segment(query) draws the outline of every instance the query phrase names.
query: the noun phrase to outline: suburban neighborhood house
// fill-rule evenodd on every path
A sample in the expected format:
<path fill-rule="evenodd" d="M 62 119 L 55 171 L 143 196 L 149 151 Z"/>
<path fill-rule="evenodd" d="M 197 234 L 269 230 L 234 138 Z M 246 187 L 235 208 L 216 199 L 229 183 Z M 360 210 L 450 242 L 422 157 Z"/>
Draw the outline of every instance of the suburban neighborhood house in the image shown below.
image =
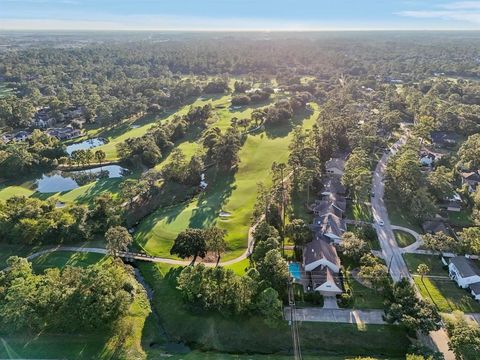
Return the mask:
<path fill-rule="evenodd" d="M 344 172 L 345 166 L 345 160 L 340 158 L 332 158 L 325 163 L 325 167 L 327 174 L 342 176 Z"/>
<path fill-rule="evenodd" d="M 447 148 L 452 147 L 456 145 L 459 139 L 459 135 L 453 132 L 447 131 L 435 131 L 430 134 L 432 144 L 436 147 L 439 148 Z"/>
<path fill-rule="evenodd" d="M 471 294 L 476 298 L 474 299 L 480 300 L 480 269 L 474 261 L 463 256 L 457 256 L 450 259 L 449 268 L 449 274 L 452 279 L 457 282 L 458 286 L 465 289 L 470 287 Z"/>
<path fill-rule="evenodd" d="M 480 183 L 480 174 L 478 170 L 477 171 L 469 172 L 463 172 L 459 175 L 461 175 L 462 185 L 466 185 L 468 187 L 468 191 L 471 193 L 475 192 L 479 183 Z"/>
<path fill-rule="evenodd" d="M 313 223 L 310 227 L 313 233 L 313 240 L 305 245 L 303 251 L 303 265 L 304 274 L 301 281 L 306 291 L 316 291 L 325 296 L 334 296 L 342 293 L 343 289 L 340 273 L 341 266 L 339 257 L 337 253 L 336 245 L 340 244 L 343 234 L 346 230 L 345 214 L 346 208 L 346 201 L 344 196 L 345 190 L 340 180 L 344 170 L 345 161 L 341 159 L 330 159 L 326 167 L 327 175 L 323 182 L 324 188 L 321 194 L 321 200 L 316 200 L 311 208 L 315 216 Z"/>

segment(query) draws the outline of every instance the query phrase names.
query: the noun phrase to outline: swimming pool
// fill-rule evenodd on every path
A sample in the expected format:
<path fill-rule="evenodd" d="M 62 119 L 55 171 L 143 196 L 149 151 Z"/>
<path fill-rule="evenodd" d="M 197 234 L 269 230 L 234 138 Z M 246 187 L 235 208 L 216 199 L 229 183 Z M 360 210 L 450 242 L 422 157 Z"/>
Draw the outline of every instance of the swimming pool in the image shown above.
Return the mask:
<path fill-rule="evenodd" d="M 289 271 L 292 277 L 296 280 L 301 280 L 301 270 L 300 263 L 295 262 L 291 262 L 290 264 L 289 262 Z"/>

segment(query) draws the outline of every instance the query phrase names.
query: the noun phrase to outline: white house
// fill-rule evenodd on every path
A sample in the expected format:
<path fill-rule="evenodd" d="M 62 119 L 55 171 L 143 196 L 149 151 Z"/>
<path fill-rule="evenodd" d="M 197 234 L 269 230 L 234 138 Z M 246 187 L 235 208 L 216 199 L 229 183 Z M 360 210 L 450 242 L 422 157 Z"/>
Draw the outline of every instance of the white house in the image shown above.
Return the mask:
<path fill-rule="evenodd" d="M 480 282 L 476 282 L 478 283 L 471 284 L 469 288 L 470 288 L 471 293 L 475 300 L 480 301 Z"/>
<path fill-rule="evenodd" d="M 342 288 L 340 279 L 328 267 L 324 267 L 324 268 L 318 271 L 313 271 L 311 274 L 311 278 L 313 286 L 313 290 L 318 292 L 322 295 L 327 296 L 334 296 L 342 293 Z"/>
<path fill-rule="evenodd" d="M 338 256 L 334 245 L 329 243 L 328 241 L 322 238 L 317 238 L 305 245 L 304 249 L 303 264 L 305 271 L 310 272 L 315 270 L 319 268 L 323 269 L 323 268 L 327 267 L 335 273 L 338 273 L 340 270 L 340 260 Z"/>
<path fill-rule="evenodd" d="M 472 284 L 480 282 L 480 269 L 473 260 L 467 258 L 463 256 L 457 256 L 450 259 L 449 266 L 449 274 L 452 279 L 457 282 L 458 286 L 462 288 L 467 288 Z"/>

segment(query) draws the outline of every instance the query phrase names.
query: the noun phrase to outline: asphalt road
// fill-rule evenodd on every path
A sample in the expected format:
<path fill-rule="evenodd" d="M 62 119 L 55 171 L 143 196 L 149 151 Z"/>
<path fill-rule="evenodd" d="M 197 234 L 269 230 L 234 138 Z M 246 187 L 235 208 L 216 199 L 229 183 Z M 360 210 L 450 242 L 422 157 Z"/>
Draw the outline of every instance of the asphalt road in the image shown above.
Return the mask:
<path fill-rule="evenodd" d="M 387 161 L 393 154 L 390 150 L 381 157 L 377 165 L 373 175 L 372 188 L 372 193 L 375 195 L 371 197 L 372 211 L 374 220 L 374 224 L 381 247 L 382 256 L 385 260 L 389 269 L 390 274 L 393 280 L 397 282 L 403 278 L 411 279 L 407 266 L 402 256 L 402 252 L 396 241 L 386 207 L 384 200 L 384 194 L 385 184 L 383 179 L 385 175 Z M 406 142 L 406 137 L 401 137 L 392 147 L 394 152 Z M 382 225 L 378 224 L 381 220 L 385 223 Z"/>

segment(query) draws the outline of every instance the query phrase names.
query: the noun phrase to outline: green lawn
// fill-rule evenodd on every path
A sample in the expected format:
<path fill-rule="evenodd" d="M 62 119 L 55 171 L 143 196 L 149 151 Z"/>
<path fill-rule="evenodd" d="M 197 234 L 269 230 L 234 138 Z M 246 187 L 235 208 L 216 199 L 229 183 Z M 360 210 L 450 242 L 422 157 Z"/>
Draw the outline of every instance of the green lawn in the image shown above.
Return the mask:
<path fill-rule="evenodd" d="M 471 296 L 467 290 L 459 288 L 454 281 L 448 278 L 435 278 L 426 276 L 422 281 L 420 276 L 414 276 L 414 280 L 423 298 L 430 299 L 435 304 L 439 311 L 444 312 L 451 312 L 455 310 L 459 310 L 465 312 L 480 312 L 480 305 Z"/>
<path fill-rule="evenodd" d="M 429 267 L 430 271 L 429 275 L 438 276 L 448 276 L 448 273 L 440 259 L 438 255 L 434 255 L 412 254 L 408 253 L 403 255 L 404 259 L 411 274 L 418 274 L 417 269 L 419 264 L 425 264 Z"/>
<path fill-rule="evenodd" d="M 415 219 L 411 218 L 408 212 L 401 209 L 397 203 L 390 201 L 385 202 L 390 220 L 393 225 L 403 226 L 422 234 L 423 232 L 419 224 Z"/>
<path fill-rule="evenodd" d="M 226 268 L 233 270 L 237 275 L 244 275 L 246 271 L 250 264 L 250 260 L 248 258 L 234 264 L 226 266 Z"/>
<path fill-rule="evenodd" d="M 402 231 L 398 230 L 394 230 L 394 232 L 395 238 L 399 247 L 405 247 L 412 244 L 416 241 L 415 237 L 409 233 Z"/>
<path fill-rule="evenodd" d="M 91 253 L 73 252 L 55 252 L 53 253 L 45 254 L 38 257 L 32 259 L 32 263 L 34 271 L 39 272 L 46 270 L 45 269 L 54 267 L 62 269 L 66 266 L 76 266 L 85 267 L 103 261 L 106 257 L 102 254 Z"/>
<path fill-rule="evenodd" d="M 151 285 L 154 290 L 153 307 L 158 310 L 159 319 L 169 339 L 177 341 L 186 341 L 196 350 L 228 352 L 239 353 L 289 354 L 291 350 L 291 332 L 287 322 L 281 322 L 275 328 L 270 327 L 259 317 L 248 317 L 232 316 L 224 317 L 217 313 L 203 313 L 199 311 L 189 310 L 182 300 L 181 295 L 175 287 L 175 278 L 178 272 L 174 267 L 158 264 L 141 264 L 140 269 L 147 282 Z M 361 355 L 366 356 L 403 357 L 410 343 L 403 328 L 399 326 L 390 325 L 386 326 L 375 325 L 368 325 L 360 330 L 356 325 L 347 324 L 323 323 L 312 323 L 302 322 L 299 327 L 302 348 L 304 355 L 319 356 L 339 356 L 352 357 Z"/>
<path fill-rule="evenodd" d="M 434 255 L 408 254 L 403 255 L 410 272 L 414 275 L 414 280 L 423 298 L 431 300 L 441 312 L 451 312 L 455 310 L 460 310 L 464 312 L 480 312 L 480 305 L 471 298 L 470 293 L 466 290 L 459 288 L 454 281 L 448 278 L 448 273 L 438 256 Z M 426 264 L 430 270 L 428 275 L 424 277 L 423 282 L 417 271 L 417 266 L 422 263 Z"/>
<path fill-rule="evenodd" d="M 354 279 L 350 272 L 351 271 L 345 271 L 344 282 L 345 290 L 350 290 L 353 297 L 353 309 L 384 309 L 384 298 L 377 292 L 369 288 L 364 286 Z"/>
<path fill-rule="evenodd" d="M 35 191 L 22 186 L 0 186 L 0 201 L 4 201 L 14 196 L 24 196 L 28 197 L 32 195 Z"/>
<path fill-rule="evenodd" d="M 139 227 L 135 237 L 136 241 L 149 253 L 159 256 L 171 257 L 169 251 L 177 234 L 188 227 L 203 227 L 215 224 L 227 231 L 228 254 L 223 258 L 230 259 L 238 256 L 245 250 L 248 231 L 251 221 L 251 217 L 257 193 L 257 183 L 262 182 L 269 183 L 271 166 L 273 162 L 286 162 L 288 158 L 288 148 L 291 138 L 292 125 L 284 125 L 264 133 L 248 135 L 246 140 L 239 153 L 240 161 L 237 172 L 233 174 L 217 173 L 210 171 L 206 176 L 206 180 L 209 184 L 207 190 L 189 203 L 176 205 L 172 207 L 159 209 L 144 220 Z M 315 122 L 319 109 L 315 104 L 313 114 L 303 114 L 294 119 L 293 124 L 299 124 L 303 122 L 304 127 L 310 128 Z M 221 210 L 228 212 L 232 215 L 227 218 L 218 218 Z M 226 122 L 227 118 L 224 113 L 219 122 Z"/>
<path fill-rule="evenodd" d="M 448 214 L 448 220 L 449 222 L 452 226 L 465 227 L 473 225 L 472 216 L 472 210 L 470 209 L 463 209 L 459 212 L 455 212 L 449 211 Z"/>

